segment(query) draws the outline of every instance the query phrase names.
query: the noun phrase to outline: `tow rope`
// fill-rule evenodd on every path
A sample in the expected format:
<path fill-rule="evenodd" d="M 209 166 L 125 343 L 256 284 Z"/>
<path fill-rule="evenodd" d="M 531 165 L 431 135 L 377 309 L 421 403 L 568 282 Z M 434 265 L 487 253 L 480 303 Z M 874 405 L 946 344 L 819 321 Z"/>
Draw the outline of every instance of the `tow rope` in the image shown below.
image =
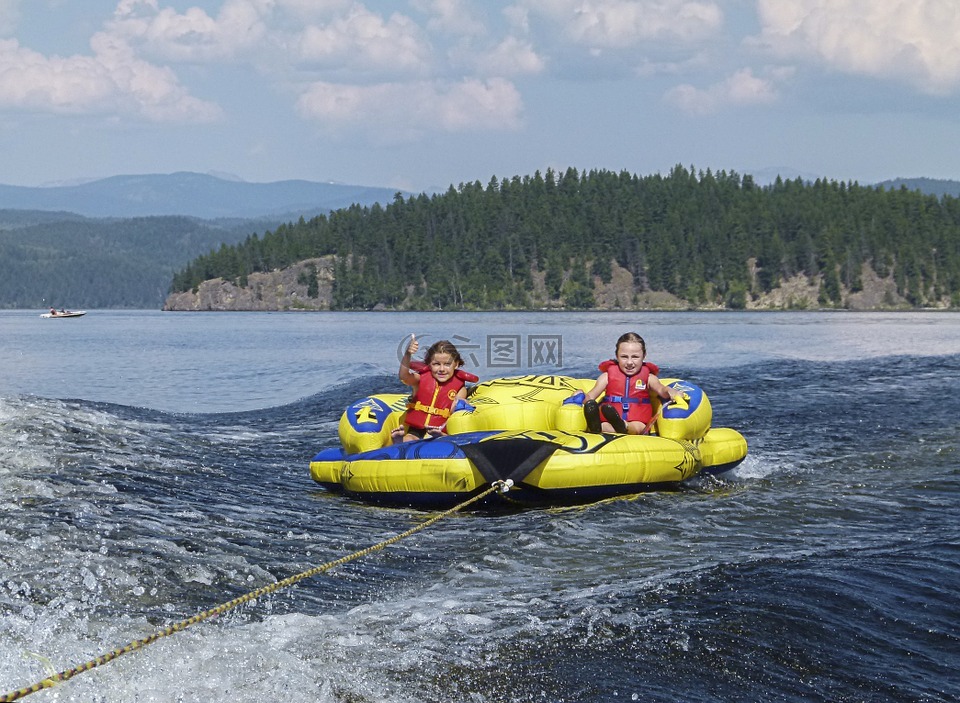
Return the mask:
<path fill-rule="evenodd" d="M 486 490 L 406 531 L 354 553 L 312 568 L 267 586 L 256 589 L 244 595 L 171 625 L 148 636 L 101 655 L 82 664 L 55 674 L 32 685 L 0 695 L 0 703 L 15 701 L 34 693 L 57 685 L 79 674 L 90 670 L 126 654 L 143 648 L 150 644 L 193 625 L 229 611 L 240 605 L 293 585 L 298 582 L 378 551 L 398 542 L 481 500 L 496 491 L 506 492 L 514 485 L 511 480 L 495 482 Z"/>

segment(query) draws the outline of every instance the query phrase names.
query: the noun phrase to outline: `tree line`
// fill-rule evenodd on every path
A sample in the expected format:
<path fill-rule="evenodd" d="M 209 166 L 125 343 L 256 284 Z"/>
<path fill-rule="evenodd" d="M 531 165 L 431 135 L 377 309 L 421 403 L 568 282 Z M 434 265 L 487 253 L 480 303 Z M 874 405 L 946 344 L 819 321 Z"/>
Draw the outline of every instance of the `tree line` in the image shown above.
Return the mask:
<path fill-rule="evenodd" d="M 593 307 L 594 281 L 609 282 L 615 265 L 632 273 L 635 292 L 665 291 L 695 306 L 717 304 L 736 309 L 799 273 L 820 279 L 820 305 L 840 306 L 843 291 L 859 291 L 864 263 L 882 278 L 893 277 L 898 295 L 917 308 L 945 300 L 960 307 L 960 199 L 832 181 L 781 180 L 759 187 L 749 175 L 676 167 L 666 174 L 640 176 L 626 172 L 568 170 L 461 184 L 437 195 L 397 196 L 388 205 L 356 206 L 276 228 L 196 258 L 173 277 L 172 292 L 196 289 L 202 281 L 220 277 L 245 286 L 248 274 L 282 268 L 300 260 L 335 255 L 333 302 L 334 309 L 365 310 L 379 306 L 401 309 L 514 309 L 534 306 L 538 289 L 567 308 Z"/>

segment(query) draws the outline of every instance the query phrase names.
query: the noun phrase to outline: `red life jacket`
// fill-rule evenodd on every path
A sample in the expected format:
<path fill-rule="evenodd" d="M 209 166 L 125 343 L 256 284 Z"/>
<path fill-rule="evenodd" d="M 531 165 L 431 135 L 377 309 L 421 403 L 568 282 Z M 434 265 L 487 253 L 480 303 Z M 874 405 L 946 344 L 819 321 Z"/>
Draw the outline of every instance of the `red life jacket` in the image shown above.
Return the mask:
<path fill-rule="evenodd" d="M 464 386 L 466 382 L 475 382 L 479 380 L 477 376 L 458 368 L 450 380 L 439 385 L 427 366 L 419 362 L 413 362 L 410 369 L 421 375 L 416 393 L 408 403 L 405 422 L 408 426 L 423 429 L 430 427 L 443 427 L 451 413 L 451 409 L 456 402 L 458 393 Z"/>
<path fill-rule="evenodd" d="M 648 376 L 659 373 L 659 368 L 651 362 L 644 362 L 638 373 L 628 377 L 622 372 L 615 360 L 606 360 L 599 365 L 599 369 L 607 373 L 608 379 L 603 400 L 600 405 L 608 405 L 616 409 L 625 422 L 636 422 L 649 423 L 653 416 L 651 395 L 647 385 Z"/>

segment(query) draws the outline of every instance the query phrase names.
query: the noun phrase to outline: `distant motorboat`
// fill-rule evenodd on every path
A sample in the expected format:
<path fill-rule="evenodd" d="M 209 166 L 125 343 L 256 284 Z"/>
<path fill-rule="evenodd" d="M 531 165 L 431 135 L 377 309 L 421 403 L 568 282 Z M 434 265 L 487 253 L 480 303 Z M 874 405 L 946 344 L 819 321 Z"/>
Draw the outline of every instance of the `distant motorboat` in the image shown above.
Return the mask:
<path fill-rule="evenodd" d="M 52 309 L 48 312 L 40 315 L 41 318 L 65 318 L 80 317 L 85 315 L 87 311 L 74 311 L 62 309 L 58 310 Z"/>

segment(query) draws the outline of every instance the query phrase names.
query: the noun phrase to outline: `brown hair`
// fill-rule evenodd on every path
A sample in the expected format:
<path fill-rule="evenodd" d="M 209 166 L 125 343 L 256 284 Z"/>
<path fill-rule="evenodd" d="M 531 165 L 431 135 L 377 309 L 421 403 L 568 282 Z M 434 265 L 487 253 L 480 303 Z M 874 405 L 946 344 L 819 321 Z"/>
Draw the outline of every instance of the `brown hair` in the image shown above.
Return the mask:
<path fill-rule="evenodd" d="M 434 355 L 441 353 L 449 354 L 452 358 L 456 367 L 463 366 L 464 362 L 455 345 L 447 340 L 439 340 L 430 346 L 425 355 L 424 359 L 425 363 L 429 365 Z"/>
<path fill-rule="evenodd" d="M 616 342 L 615 351 L 615 358 L 619 351 L 619 347 L 622 343 L 633 342 L 639 343 L 643 350 L 644 355 L 646 355 L 646 349 L 644 339 L 638 334 L 631 331 L 620 336 Z"/>

